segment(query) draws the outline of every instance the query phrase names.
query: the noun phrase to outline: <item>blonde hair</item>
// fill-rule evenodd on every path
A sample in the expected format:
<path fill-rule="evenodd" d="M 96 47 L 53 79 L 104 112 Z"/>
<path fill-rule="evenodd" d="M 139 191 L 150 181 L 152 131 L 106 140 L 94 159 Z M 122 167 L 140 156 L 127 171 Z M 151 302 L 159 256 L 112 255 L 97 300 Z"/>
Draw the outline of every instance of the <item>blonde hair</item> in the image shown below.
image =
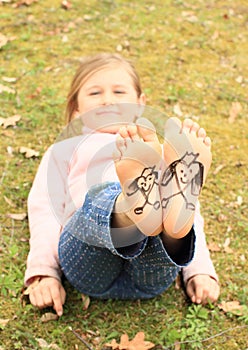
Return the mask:
<path fill-rule="evenodd" d="M 135 68 L 131 62 L 118 54 L 106 53 L 101 53 L 93 56 L 89 56 L 84 58 L 77 70 L 72 81 L 71 85 L 70 90 L 67 97 L 66 113 L 66 118 L 67 124 L 74 119 L 74 114 L 78 107 L 78 102 L 77 100 L 79 91 L 82 86 L 89 77 L 100 70 L 104 68 L 118 64 L 124 67 L 130 75 L 133 81 L 136 92 L 139 98 L 142 92 L 139 76 Z"/>

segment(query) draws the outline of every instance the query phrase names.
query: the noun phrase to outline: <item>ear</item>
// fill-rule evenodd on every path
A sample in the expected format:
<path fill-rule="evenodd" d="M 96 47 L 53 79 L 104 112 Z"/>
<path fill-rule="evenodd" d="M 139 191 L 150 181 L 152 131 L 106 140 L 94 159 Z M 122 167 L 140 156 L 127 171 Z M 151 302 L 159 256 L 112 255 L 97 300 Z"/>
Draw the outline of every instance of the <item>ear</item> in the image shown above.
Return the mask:
<path fill-rule="evenodd" d="M 142 93 L 138 99 L 137 115 L 136 116 L 137 118 L 141 117 L 144 111 L 146 103 L 146 97 L 144 93 Z"/>
<path fill-rule="evenodd" d="M 146 95 L 143 93 L 142 93 L 139 98 L 138 100 L 139 104 L 144 106 L 145 104 L 146 106 Z"/>

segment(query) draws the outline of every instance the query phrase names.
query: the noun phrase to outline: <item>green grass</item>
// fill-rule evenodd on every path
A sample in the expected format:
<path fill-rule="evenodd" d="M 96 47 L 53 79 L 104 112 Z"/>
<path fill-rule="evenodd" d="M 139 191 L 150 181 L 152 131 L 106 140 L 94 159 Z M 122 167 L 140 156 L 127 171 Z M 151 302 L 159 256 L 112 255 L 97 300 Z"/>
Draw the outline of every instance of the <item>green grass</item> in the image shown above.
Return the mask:
<path fill-rule="evenodd" d="M 175 343 L 180 343 L 180 349 L 247 349 L 248 311 L 241 316 L 220 311 L 216 306 L 201 307 L 188 304 L 182 291 L 175 289 L 174 285 L 162 295 L 149 301 L 104 301 L 92 300 L 88 310 L 83 311 L 80 295 L 66 283 L 67 300 L 63 317 L 55 322 L 41 323 L 40 318 L 46 310 L 40 311 L 29 305 L 23 305 L 20 300 L 29 236 L 27 220 L 19 221 L 8 218 L 6 214 L 26 212 L 26 199 L 40 159 L 27 159 L 18 151 L 21 146 L 33 148 L 42 154 L 63 129 L 65 100 L 72 76 L 82 56 L 101 51 L 115 51 L 118 45 L 122 46 L 122 54 L 133 60 L 141 76 L 143 86 L 148 98 L 148 104 L 163 113 L 153 121 L 162 131 L 163 115 L 173 115 L 174 106 L 178 102 L 184 115 L 194 118 L 206 128 L 213 141 L 213 165 L 201 199 L 208 243 L 220 244 L 220 252 L 212 252 L 212 257 L 221 281 L 221 301 L 237 300 L 243 305 L 248 305 L 247 230 L 248 177 L 247 154 L 248 145 L 247 54 L 248 50 L 247 17 L 248 6 L 246 0 L 191 1 L 187 2 L 179 0 L 154 1 L 94 0 L 72 1 L 73 7 L 67 11 L 61 8 L 61 1 L 45 0 L 34 2 L 29 6 L 13 7 L 14 2 L 0 2 L 0 32 L 9 38 L 8 43 L 0 49 L 0 84 L 16 90 L 15 94 L 1 92 L 0 97 L 0 116 L 5 118 L 19 113 L 22 117 L 15 128 L 1 128 L 0 179 L 1 192 L 0 261 L 1 268 L 0 283 L 0 319 L 10 320 L 6 325 L 0 323 L 0 350 L 16 350 L 41 349 L 39 338 L 64 350 L 85 349 L 85 345 L 74 335 L 70 328 L 86 339 L 93 349 L 103 349 L 103 344 L 115 337 L 118 341 L 122 333 L 127 333 L 131 339 L 140 329 L 146 333 L 146 339 L 155 343 L 157 349 L 175 349 Z M 243 108 L 233 124 L 227 121 L 232 102 L 240 102 Z M 229 237 L 231 253 L 224 252 L 223 245 Z M 5 82 L 4 77 L 16 78 L 16 82 Z M 238 196 L 242 197 L 242 203 L 237 202 Z M 6 150 L 11 146 L 12 154 Z"/>

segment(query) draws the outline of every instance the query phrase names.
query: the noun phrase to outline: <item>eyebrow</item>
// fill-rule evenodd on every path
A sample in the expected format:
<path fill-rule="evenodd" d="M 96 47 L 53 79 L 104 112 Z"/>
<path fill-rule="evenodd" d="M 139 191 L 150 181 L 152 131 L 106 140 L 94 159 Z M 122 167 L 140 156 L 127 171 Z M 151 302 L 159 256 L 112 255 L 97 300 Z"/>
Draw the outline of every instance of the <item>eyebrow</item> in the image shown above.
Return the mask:
<path fill-rule="evenodd" d="M 120 83 L 121 84 L 114 84 L 113 87 L 116 88 L 128 88 L 128 86 Z M 101 85 L 93 85 L 91 86 L 90 86 L 85 90 L 88 91 L 95 88 L 101 88 Z"/>

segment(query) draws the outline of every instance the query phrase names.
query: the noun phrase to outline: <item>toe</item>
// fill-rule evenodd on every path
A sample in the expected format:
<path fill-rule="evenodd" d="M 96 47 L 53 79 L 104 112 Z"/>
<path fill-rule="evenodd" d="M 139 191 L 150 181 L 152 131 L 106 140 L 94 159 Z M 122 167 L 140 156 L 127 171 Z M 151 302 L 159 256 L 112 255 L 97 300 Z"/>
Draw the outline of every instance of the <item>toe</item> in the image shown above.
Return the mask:
<path fill-rule="evenodd" d="M 135 125 L 128 125 L 126 128 L 128 135 L 132 141 L 139 141 L 140 139 L 139 135 L 138 134 L 137 126 Z"/>
<path fill-rule="evenodd" d="M 197 133 L 200 127 L 198 123 L 194 122 L 193 122 L 191 127 L 190 132 Z"/>
<path fill-rule="evenodd" d="M 206 132 L 204 128 L 200 128 L 198 131 L 198 137 L 204 139 L 206 138 Z"/>
<path fill-rule="evenodd" d="M 137 125 L 137 129 L 141 137 L 145 142 L 158 141 L 158 140 L 155 127 L 154 126 L 148 119 L 144 118 L 139 118 L 136 123 Z"/>
<path fill-rule="evenodd" d="M 128 134 L 127 128 L 128 127 L 124 126 L 120 128 L 118 132 L 119 134 L 122 138 L 128 138 L 129 136 L 129 132 Z"/>
<path fill-rule="evenodd" d="M 182 124 L 182 128 L 185 130 L 190 132 L 190 130 L 191 130 L 194 123 L 191 119 L 187 118 L 183 120 Z"/>
<path fill-rule="evenodd" d="M 206 146 L 210 147 L 211 145 L 211 141 L 210 137 L 206 136 L 208 137 L 205 137 L 204 142 Z"/>

